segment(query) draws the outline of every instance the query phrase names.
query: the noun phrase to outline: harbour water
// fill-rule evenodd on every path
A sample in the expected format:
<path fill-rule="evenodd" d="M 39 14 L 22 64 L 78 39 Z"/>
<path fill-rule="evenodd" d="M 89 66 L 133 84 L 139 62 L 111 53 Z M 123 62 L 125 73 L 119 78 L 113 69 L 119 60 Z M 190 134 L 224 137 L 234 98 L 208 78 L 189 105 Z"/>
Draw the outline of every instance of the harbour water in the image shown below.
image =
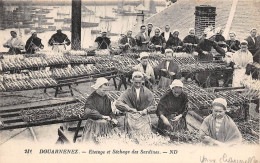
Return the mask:
<path fill-rule="evenodd" d="M 118 34 L 124 33 L 128 30 L 132 28 L 136 25 L 136 15 L 129 16 L 119 15 L 113 11 L 119 7 L 117 6 L 106 5 L 102 6 L 81 6 L 86 10 L 82 12 L 82 22 L 98 23 L 97 27 L 82 28 L 81 33 L 81 48 L 88 48 L 93 46 L 95 38 L 99 35 L 99 32 L 93 34 L 93 30 L 94 31 L 104 30 L 116 34 L 109 36 L 112 41 L 117 41 L 121 35 Z M 26 6 L 27 9 L 31 7 L 37 15 L 39 12 L 43 12 L 48 11 L 42 16 L 46 18 L 45 21 L 41 22 L 40 17 L 34 18 L 34 23 L 28 28 L 23 28 L 22 25 L 17 22 L 16 28 L 11 28 L 1 29 L 0 32 L 1 37 L 0 42 L 0 52 L 6 52 L 9 50 L 1 45 L 11 38 L 10 31 L 15 29 L 18 33 L 18 36 L 25 42 L 31 35 L 30 31 L 34 29 L 41 28 L 47 29 L 49 25 L 50 26 L 54 26 L 52 31 L 50 27 L 49 28 L 50 30 L 38 32 L 38 37 L 42 39 L 42 42 L 44 46 L 44 50 L 51 50 L 51 46 L 48 46 L 48 41 L 52 34 L 56 33 L 55 27 L 58 28 L 62 28 L 64 33 L 71 39 L 70 26 L 71 10 L 71 6 Z M 20 6 L 5 6 L 5 10 L 10 12 L 17 9 Z M 99 18 L 104 16 L 115 18 L 115 21 L 102 20 Z M 166 7 L 163 6 L 156 6 L 157 13 L 161 11 Z M 68 19 L 67 23 L 56 19 Z M 151 14 L 145 16 L 145 19 L 153 15 Z M 92 14 L 88 12 L 89 10 L 93 11 Z M 136 6 L 131 6 L 129 7 L 133 8 Z M 69 49 L 71 47 L 66 47 Z"/>

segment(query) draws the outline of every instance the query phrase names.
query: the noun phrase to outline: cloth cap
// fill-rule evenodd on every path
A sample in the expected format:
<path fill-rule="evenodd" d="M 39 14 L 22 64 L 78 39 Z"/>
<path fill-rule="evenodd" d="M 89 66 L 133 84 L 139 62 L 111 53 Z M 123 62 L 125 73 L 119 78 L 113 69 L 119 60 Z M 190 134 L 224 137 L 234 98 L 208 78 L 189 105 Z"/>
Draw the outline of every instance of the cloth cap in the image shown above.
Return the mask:
<path fill-rule="evenodd" d="M 217 106 L 215 105 L 224 107 L 225 110 L 227 107 L 227 101 L 225 99 L 221 98 L 216 98 L 212 103 L 213 106 Z"/>
<path fill-rule="evenodd" d="M 243 40 L 239 43 L 242 44 L 247 44 L 249 43 L 245 40 Z"/>
<path fill-rule="evenodd" d="M 11 34 L 12 32 L 17 34 L 17 32 L 15 31 L 10 31 Z"/>
<path fill-rule="evenodd" d="M 253 28 L 249 31 L 252 32 L 254 30 L 258 30 L 255 28 Z"/>
<path fill-rule="evenodd" d="M 221 30 L 223 30 L 219 27 L 218 26 L 215 30 L 216 33 L 220 33 Z"/>
<path fill-rule="evenodd" d="M 140 60 L 145 57 L 149 57 L 149 53 L 145 52 L 141 52 L 143 53 L 140 53 Z"/>
<path fill-rule="evenodd" d="M 232 32 L 229 32 L 229 34 L 234 34 L 236 37 L 236 33 L 234 31 L 230 31 Z"/>
<path fill-rule="evenodd" d="M 137 76 L 139 76 L 143 78 L 144 77 L 142 72 L 138 71 L 134 71 L 136 72 L 133 72 L 132 77 L 132 79 Z"/>
<path fill-rule="evenodd" d="M 32 30 L 31 32 L 32 36 L 34 33 L 38 33 L 34 30 Z"/>
<path fill-rule="evenodd" d="M 206 39 L 208 39 L 214 36 L 215 35 L 214 32 L 210 31 L 206 33 Z"/>
<path fill-rule="evenodd" d="M 92 88 L 97 89 L 101 86 L 106 83 L 108 83 L 108 80 L 105 78 L 103 77 L 101 77 L 97 79 L 95 84 L 91 86 Z"/>
<path fill-rule="evenodd" d="M 180 33 L 178 29 L 174 29 L 173 32 L 173 33 L 177 32 Z"/>
<path fill-rule="evenodd" d="M 151 23 L 146 24 L 148 25 L 152 25 L 153 27 L 153 24 Z"/>
<path fill-rule="evenodd" d="M 173 50 L 171 49 L 167 49 L 166 48 L 165 53 L 169 53 L 169 52 L 173 53 Z"/>
<path fill-rule="evenodd" d="M 196 31 L 195 30 L 194 28 L 189 28 L 189 34 L 192 30 Z"/>
<path fill-rule="evenodd" d="M 157 30 L 161 31 L 162 30 L 158 27 L 156 27 L 155 30 Z"/>
<path fill-rule="evenodd" d="M 182 81 L 176 79 L 176 80 L 173 81 L 170 86 L 171 89 L 175 87 L 179 87 L 183 88 L 183 84 Z"/>

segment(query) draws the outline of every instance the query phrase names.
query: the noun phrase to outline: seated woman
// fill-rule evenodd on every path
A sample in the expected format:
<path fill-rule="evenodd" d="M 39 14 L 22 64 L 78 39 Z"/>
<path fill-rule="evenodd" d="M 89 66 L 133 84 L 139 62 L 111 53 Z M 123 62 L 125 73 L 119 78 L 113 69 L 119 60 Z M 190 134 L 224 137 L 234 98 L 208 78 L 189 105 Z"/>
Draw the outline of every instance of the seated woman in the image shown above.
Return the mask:
<path fill-rule="evenodd" d="M 181 40 L 178 36 L 179 36 L 179 32 L 178 30 L 174 30 L 173 33 L 173 37 L 170 37 L 166 43 L 166 48 L 170 48 L 174 50 L 172 51 L 178 52 L 182 51 L 183 42 Z"/>
<path fill-rule="evenodd" d="M 251 76 L 245 74 L 246 72 L 246 67 L 248 63 L 253 63 L 253 57 L 249 50 L 248 49 L 248 45 L 247 41 L 243 40 L 242 42 L 241 40 L 241 49 L 235 52 L 231 58 L 231 60 L 234 64 L 234 68 L 233 81 L 232 86 L 234 87 L 238 87 L 243 86 L 242 82 L 246 80 L 251 80 Z"/>
<path fill-rule="evenodd" d="M 160 34 L 160 30 L 161 29 L 157 28 L 155 30 L 155 35 L 152 37 L 151 38 L 148 46 L 149 46 L 150 49 L 155 51 L 159 51 L 163 53 L 164 53 L 165 45 L 166 47 L 166 42 L 165 38 L 161 35 Z"/>
<path fill-rule="evenodd" d="M 226 42 L 229 47 L 228 46 L 228 51 L 234 53 L 234 52 L 239 50 L 240 48 L 240 41 L 236 40 L 236 34 L 234 32 L 230 32 L 229 34 L 230 38 L 231 39 L 226 41 Z"/>
<path fill-rule="evenodd" d="M 88 119 L 85 126 L 83 130 L 82 142 L 90 141 L 94 139 L 94 136 L 102 136 L 112 134 L 113 129 L 113 125 L 117 125 L 117 120 L 113 119 L 111 104 L 111 102 L 107 95 L 106 96 L 106 92 L 108 89 L 108 81 L 106 78 L 102 77 L 97 79 L 96 83 L 91 87 L 95 89 L 95 90 L 87 99 L 85 106 L 85 113 L 84 118 L 88 118 Z"/>
<path fill-rule="evenodd" d="M 229 116 L 225 114 L 227 107 L 227 103 L 225 99 L 221 98 L 218 98 L 213 101 L 212 106 L 212 114 L 208 115 L 204 120 L 200 128 L 200 138 L 204 144 L 213 145 L 223 145 L 225 144 L 230 145 L 234 145 L 242 142 L 242 136 L 238 128 L 234 122 Z"/>
<path fill-rule="evenodd" d="M 158 104 L 156 113 L 159 119 L 158 122 L 158 133 L 162 134 L 163 135 L 167 135 L 167 131 L 175 131 L 186 130 L 187 128 L 186 122 L 186 118 L 185 118 L 188 111 L 188 98 L 187 94 L 183 92 L 183 83 L 179 80 L 175 79 L 170 86 L 171 90 L 170 88 L 161 98 Z"/>
<path fill-rule="evenodd" d="M 134 71 L 139 71 L 143 73 L 145 81 L 145 86 L 150 89 L 152 89 L 152 86 L 155 82 L 155 77 L 153 67 L 148 63 L 148 59 L 149 55 L 147 52 L 144 52 L 140 53 L 140 63 L 134 67 L 133 68 Z"/>
<path fill-rule="evenodd" d="M 159 69 L 159 73 L 161 77 L 161 78 L 158 84 L 158 88 L 168 88 L 172 81 L 172 80 L 176 79 L 180 79 L 181 78 L 181 74 L 178 65 L 173 60 L 173 51 L 170 49 L 166 49 L 165 53 L 166 57 L 167 58 L 164 60 L 158 65 L 157 69 Z"/>

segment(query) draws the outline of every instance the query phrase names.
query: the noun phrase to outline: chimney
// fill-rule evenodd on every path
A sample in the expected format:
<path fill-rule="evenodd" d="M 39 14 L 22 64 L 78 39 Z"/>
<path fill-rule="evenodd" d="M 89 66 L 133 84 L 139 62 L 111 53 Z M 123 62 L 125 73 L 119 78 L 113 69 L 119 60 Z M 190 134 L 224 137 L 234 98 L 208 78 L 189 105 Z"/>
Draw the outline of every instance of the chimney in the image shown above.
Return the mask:
<path fill-rule="evenodd" d="M 215 28 L 215 19 L 217 14 L 216 13 L 216 7 L 214 7 L 206 5 L 202 5 L 200 6 L 196 6 L 195 9 L 195 32 L 197 36 L 202 36 L 205 28 L 210 27 L 208 26 L 213 26 L 214 30 Z"/>

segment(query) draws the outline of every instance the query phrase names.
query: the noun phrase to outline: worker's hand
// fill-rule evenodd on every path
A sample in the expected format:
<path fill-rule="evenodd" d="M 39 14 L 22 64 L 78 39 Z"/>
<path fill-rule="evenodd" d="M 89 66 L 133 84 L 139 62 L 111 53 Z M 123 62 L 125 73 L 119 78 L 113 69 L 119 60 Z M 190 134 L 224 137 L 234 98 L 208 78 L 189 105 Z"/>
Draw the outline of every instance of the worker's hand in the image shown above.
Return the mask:
<path fill-rule="evenodd" d="M 178 121 L 182 116 L 182 114 L 179 115 L 174 117 L 171 121 Z"/>
<path fill-rule="evenodd" d="M 151 78 L 151 77 L 144 73 L 143 72 L 144 79 L 147 80 Z"/>
<path fill-rule="evenodd" d="M 102 120 L 103 119 L 110 121 L 112 119 L 108 116 L 102 116 Z"/>
<path fill-rule="evenodd" d="M 170 75 L 172 76 L 176 74 L 173 72 L 169 72 L 169 76 Z"/>
<path fill-rule="evenodd" d="M 147 109 L 143 109 L 145 110 L 139 111 L 137 112 L 143 116 L 148 114 L 148 113 Z"/>
<path fill-rule="evenodd" d="M 118 123 L 119 122 L 115 119 L 113 119 L 111 120 L 112 124 L 117 125 Z"/>
<path fill-rule="evenodd" d="M 137 110 L 133 108 L 129 108 L 128 112 L 135 113 L 137 113 Z"/>
<path fill-rule="evenodd" d="M 3 45 L 3 47 L 7 48 L 11 47 L 8 45 Z"/>
<path fill-rule="evenodd" d="M 165 117 L 163 118 L 162 119 L 162 120 L 164 124 L 172 129 L 174 128 L 172 126 L 166 117 Z"/>
<path fill-rule="evenodd" d="M 210 54 L 206 51 L 201 52 L 205 55 L 206 55 Z"/>
<path fill-rule="evenodd" d="M 166 72 L 168 70 L 165 69 L 161 69 L 161 71 Z"/>
<path fill-rule="evenodd" d="M 193 52 L 194 57 L 195 56 L 198 56 L 198 52 Z"/>
<path fill-rule="evenodd" d="M 118 114 L 120 114 L 120 110 L 116 109 L 112 112 L 117 115 Z"/>

